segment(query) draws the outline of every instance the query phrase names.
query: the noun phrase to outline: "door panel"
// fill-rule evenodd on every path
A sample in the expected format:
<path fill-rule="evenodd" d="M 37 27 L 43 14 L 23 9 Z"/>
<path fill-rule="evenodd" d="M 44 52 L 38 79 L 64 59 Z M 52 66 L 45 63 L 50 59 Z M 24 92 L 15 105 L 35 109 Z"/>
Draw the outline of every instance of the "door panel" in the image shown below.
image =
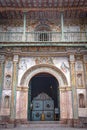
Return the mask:
<path fill-rule="evenodd" d="M 47 95 L 43 93 L 42 92 L 42 96 L 41 93 L 39 97 L 38 95 L 37 97 L 33 99 L 32 104 L 33 104 L 32 115 L 32 120 L 35 121 L 45 120 L 46 121 L 54 120 L 54 101 Z M 38 97 L 40 98 L 37 98 Z"/>
<path fill-rule="evenodd" d="M 54 119 L 54 111 L 44 111 L 45 116 L 45 120 L 48 121 L 53 121 Z"/>
<path fill-rule="evenodd" d="M 33 110 L 37 111 L 36 110 L 38 111 L 41 110 L 42 112 L 43 108 L 43 101 L 41 100 L 33 100 L 32 104 L 33 102 Z"/>
<path fill-rule="evenodd" d="M 44 103 L 44 110 L 54 110 L 54 104 L 53 100 L 47 100 L 43 101 Z"/>
<path fill-rule="evenodd" d="M 42 111 L 32 111 L 32 120 L 35 121 L 40 121 L 41 119 Z"/>

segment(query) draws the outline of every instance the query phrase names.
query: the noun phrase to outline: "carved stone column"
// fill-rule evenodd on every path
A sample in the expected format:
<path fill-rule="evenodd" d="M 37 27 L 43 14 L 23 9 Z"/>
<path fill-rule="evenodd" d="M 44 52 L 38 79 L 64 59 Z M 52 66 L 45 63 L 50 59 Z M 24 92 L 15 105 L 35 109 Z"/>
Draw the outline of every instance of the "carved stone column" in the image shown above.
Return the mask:
<path fill-rule="evenodd" d="M 0 108 L 1 110 L 1 106 L 2 94 L 3 87 L 4 75 L 4 62 L 5 58 L 4 55 L 0 55 Z"/>
<path fill-rule="evenodd" d="M 12 87 L 11 100 L 11 119 L 14 120 L 16 115 L 16 90 L 17 86 L 18 72 L 18 55 L 14 55 L 13 62 L 13 72 L 12 83 Z"/>
<path fill-rule="evenodd" d="M 75 59 L 74 55 L 70 55 L 70 65 L 71 79 L 72 93 L 72 101 L 73 115 L 73 119 L 78 119 L 78 111 L 77 98 L 76 85 L 76 81 L 75 68 Z"/>

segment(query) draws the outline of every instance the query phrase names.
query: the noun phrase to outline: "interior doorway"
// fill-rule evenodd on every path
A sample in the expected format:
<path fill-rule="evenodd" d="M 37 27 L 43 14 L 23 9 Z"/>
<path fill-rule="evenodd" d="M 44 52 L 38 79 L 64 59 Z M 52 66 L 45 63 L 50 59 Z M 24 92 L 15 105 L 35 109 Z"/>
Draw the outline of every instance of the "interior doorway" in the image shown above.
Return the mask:
<path fill-rule="evenodd" d="M 52 120 L 50 121 L 59 120 L 60 118 L 60 101 L 59 88 L 59 84 L 56 78 L 52 75 L 48 73 L 40 73 L 31 78 L 30 83 L 29 81 L 28 97 L 28 120 L 35 121 L 41 121 L 43 120 L 48 121 Z"/>

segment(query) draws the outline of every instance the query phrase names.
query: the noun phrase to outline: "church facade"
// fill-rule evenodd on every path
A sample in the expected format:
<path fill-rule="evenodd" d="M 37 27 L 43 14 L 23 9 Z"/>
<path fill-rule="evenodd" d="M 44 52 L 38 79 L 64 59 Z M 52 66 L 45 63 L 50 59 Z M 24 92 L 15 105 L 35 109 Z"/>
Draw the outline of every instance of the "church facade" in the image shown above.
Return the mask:
<path fill-rule="evenodd" d="M 87 21 L 86 16 L 80 17 L 78 11 L 79 5 L 77 8 L 70 6 L 70 9 L 63 8 L 63 7 L 59 10 L 60 7 L 57 8 L 53 7 L 52 9 L 50 7 L 45 9 L 45 3 L 42 10 L 35 7 L 31 7 L 31 11 L 24 7 L 16 8 L 12 9 L 10 6 L 9 9 L 7 3 L 7 11 L 5 7 L 0 7 L 0 10 L 2 19 L 0 19 L 0 119 L 3 120 L 6 118 L 13 121 L 15 120 L 21 122 L 21 120 L 25 122 L 28 121 L 62 121 L 71 125 L 73 124 L 80 124 L 81 120 L 83 124 L 87 119 Z M 84 5 L 82 11 L 84 15 L 87 11 L 87 8 L 85 11 Z M 72 11 L 77 11 L 77 17 Z M 12 10 L 12 13 L 8 12 Z M 4 17 L 6 12 L 6 18 Z M 13 12 L 13 18 L 11 16 Z M 54 8 L 54 11 L 52 10 Z"/>

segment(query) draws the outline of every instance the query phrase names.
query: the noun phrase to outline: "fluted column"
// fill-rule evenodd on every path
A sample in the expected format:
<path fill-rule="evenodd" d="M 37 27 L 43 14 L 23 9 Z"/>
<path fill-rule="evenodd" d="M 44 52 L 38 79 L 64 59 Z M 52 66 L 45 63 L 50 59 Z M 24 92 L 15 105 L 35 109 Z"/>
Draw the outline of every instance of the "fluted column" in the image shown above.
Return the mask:
<path fill-rule="evenodd" d="M 13 62 L 13 72 L 12 83 L 12 87 L 11 100 L 11 119 L 13 119 L 14 121 L 16 114 L 16 93 L 17 83 L 18 79 L 17 81 L 18 77 L 18 55 L 14 55 Z"/>
<path fill-rule="evenodd" d="M 4 62 L 5 58 L 4 55 L 0 55 L 0 108 L 1 110 L 1 106 L 2 94 L 3 87 L 4 75 Z"/>
<path fill-rule="evenodd" d="M 71 76 L 71 80 L 72 94 L 72 101 L 73 115 L 73 119 L 78 119 L 78 111 L 77 98 L 76 84 L 76 80 L 75 69 L 75 59 L 74 55 L 70 55 L 70 68 Z"/>

